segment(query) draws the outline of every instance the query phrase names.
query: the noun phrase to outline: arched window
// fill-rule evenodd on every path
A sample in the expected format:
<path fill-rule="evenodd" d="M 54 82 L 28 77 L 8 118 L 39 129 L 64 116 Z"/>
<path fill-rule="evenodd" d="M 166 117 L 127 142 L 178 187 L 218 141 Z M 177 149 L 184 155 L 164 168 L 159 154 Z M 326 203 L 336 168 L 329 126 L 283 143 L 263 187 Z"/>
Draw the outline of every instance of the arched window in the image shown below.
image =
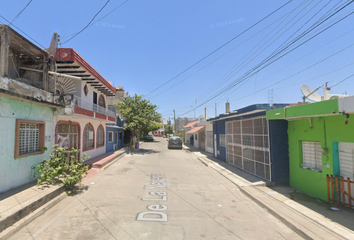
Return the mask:
<path fill-rule="evenodd" d="M 100 125 L 97 129 L 97 141 L 96 146 L 97 148 L 100 147 L 104 146 L 105 142 L 104 141 L 104 129 L 102 125 Z"/>
<path fill-rule="evenodd" d="M 94 140 L 95 138 L 94 133 L 94 129 L 92 125 L 93 124 L 87 123 L 84 129 L 84 133 L 83 140 L 84 144 L 83 149 L 85 151 L 94 148 Z"/>
<path fill-rule="evenodd" d="M 103 95 L 102 94 L 99 96 L 98 105 L 100 106 L 104 108 L 105 108 L 105 100 Z"/>

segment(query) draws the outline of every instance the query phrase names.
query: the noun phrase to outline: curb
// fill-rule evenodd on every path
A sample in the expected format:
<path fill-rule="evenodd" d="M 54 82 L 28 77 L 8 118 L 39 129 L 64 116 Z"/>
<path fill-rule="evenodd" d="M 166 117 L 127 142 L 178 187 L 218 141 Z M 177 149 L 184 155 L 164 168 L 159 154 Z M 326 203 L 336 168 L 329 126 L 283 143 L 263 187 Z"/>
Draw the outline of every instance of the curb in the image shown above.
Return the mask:
<path fill-rule="evenodd" d="M 0 240 L 4 240 L 8 239 L 22 228 L 27 225 L 34 220 L 47 211 L 52 207 L 67 197 L 67 194 L 64 192 L 62 193 L 43 205 L 28 215 L 16 222 L 11 226 L 7 228 L 2 232 L 0 234 Z"/>
<path fill-rule="evenodd" d="M 219 165 L 213 161 L 208 159 L 196 156 L 200 161 L 204 161 L 205 163 L 234 184 L 239 187 L 240 191 L 260 206 L 265 209 L 271 214 L 278 219 L 284 224 L 295 232 L 301 237 L 305 239 L 350 239 L 354 235 L 350 229 L 340 229 L 340 231 L 346 231 L 341 234 L 335 231 L 327 230 L 331 228 L 329 227 L 327 222 L 322 223 L 308 216 L 296 209 L 282 202 L 275 198 L 268 195 L 261 190 L 257 188 L 257 186 L 250 183 L 246 180 L 239 177 L 228 170 L 223 168 L 223 166 Z M 261 195 L 270 199 L 274 203 L 278 204 L 280 208 L 282 207 L 283 209 L 294 212 L 296 214 L 291 218 L 284 213 L 279 213 L 277 208 L 266 203 L 257 198 Z M 306 219 L 315 229 L 315 231 L 320 230 L 322 231 L 322 234 L 317 235 L 309 229 L 314 229 L 309 226 L 302 225 L 300 221 Z M 334 223 L 333 229 L 337 228 L 336 223 Z M 263 184 L 264 185 L 257 185 L 261 187 L 267 187 Z M 231 174 L 233 174 L 233 179 L 230 178 Z M 294 224 L 291 220 L 295 221 Z M 194 152 L 188 151 L 192 153 Z"/>

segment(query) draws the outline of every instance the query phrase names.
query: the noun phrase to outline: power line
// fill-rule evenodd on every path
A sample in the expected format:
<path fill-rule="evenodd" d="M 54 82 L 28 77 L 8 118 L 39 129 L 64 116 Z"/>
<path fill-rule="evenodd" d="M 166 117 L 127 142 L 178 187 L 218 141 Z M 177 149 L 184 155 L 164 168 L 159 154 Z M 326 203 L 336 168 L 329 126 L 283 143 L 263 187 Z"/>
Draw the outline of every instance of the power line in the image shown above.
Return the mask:
<path fill-rule="evenodd" d="M 343 20 L 349 16 L 354 13 L 354 12 L 352 12 L 348 14 L 334 23 L 317 33 L 303 42 L 291 49 L 289 51 L 278 57 L 276 56 L 278 55 L 297 41 L 302 38 L 309 33 L 329 19 L 331 17 L 332 17 L 341 10 L 343 9 L 353 2 L 352 0 L 351 2 L 347 4 L 343 7 L 331 15 L 311 29 L 306 31 L 299 36 L 280 51 L 279 51 L 275 54 L 273 54 L 269 56 L 259 64 L 248 71 L 239 78 L 219 92 L 224 92 L 228 91 L 232 88 L 244 81 L 248 79 L 266 67 L 293 51 L 309 41 L 320 34 L 333 26 L 339 22 Z M 259 68 L 258 70 L 256 69 Z"/>
<path fill-rule="evenodd" d="M 221 90 L 219 91 L 213 96 L 196 107 L 197 108 L 214 99 L 219 96 L 221 94 L 229 91 L 237 85 L 253 76 L 253 75 L 257 73 L 266 67 L 270 65 L 291 52 L 298 48 L 312 39 L 343 20 L 349 16 L 354 13 L 354 11 L 350 13 L 338 20 L 336 22 L 325 28 L 311 37 L 299 44 L 282 55 L 278 57 L 273 60 L 272 59 L 278 55 L 287 48 L 292 45 L 297 41 L 319 26 L 349 5 L 349 4 L 353 3 L 354 0 L 353 0 L 349 2 L 349 3 L 342 7 L 334 13 L 329 16 L 322 21 L 316 26 L 311 29 L 306 31 L 302 34 L 296 39 L 290 43 L 280 51 L 278 51 L 278 53 L 268 57 L 256 66 L 251 69 L 244 74 L 239 78 Z M 191 110 L 181 115 L 183 115 L 192 111 L 194 110 Z M 272 60 L 271 62 L 268 61 Z M 258 70 L 256 69 L 259 68 Z"/>
<path fill-rule="evenodd" d="M 193 67 L 207 58 L 219 50 L 245 33 L 275 13 L 293 1 L 294 0 L 289 0 L 289 1 L 272 12 L 257 22 L 228 41 L 205 56 L 201 59 L 196 62 L 189 67 L 184 70 L 175 76 L 171 79 L 164 83 L 147 94 L 144 96 L 146 96 L 154 92 L 164 86 L 178 77 Z"/>
<path fill-rule="evenodd" d="M 353 77 L 354 75 L 354 74 L 353 74 L 349 76 L 339 82 L 331 87 L 332 88 L 347 80 Z"/>
<path fill-rule="evenodd" d="M 112 13 L 123 5 L 129 1 L 130 0 L 127 0 L 125 1 L 116 7 L 105 15 L 89 25 L 88 27 L 87 25 L 87 28 L 92 26 L 96 23 L 103 19 Z M 76 34 L 77 33 L 74 33 L 68 36 L 65 36 L 64 38 L 72 36 Z"/>
<path fill-rule="evenodd" d="M 33 0 L 30 0 L 27 4 L 14 18 L 11 22 L 10 25 L 20 17 L 21 14 L 22 16 L 22 14 L 27 7 L 29 6 L 32 1 Z"/>
<path fill-rule="evenodd" d="M 106 6 L 110 1 L 111 0 L 108 0 L 94 16 L 87 25 L 73 36 L 67 40 L 63 43 L 61 44 L 64 44 L 68 42 L 72 39 L 74 38 L 86 29 L 92 22 L 96 17 Z"/>
<path fill-rule="evenodd" d="M 34 39 L 19 28 L 13 24 L 11 25 L 16 28 L 18 30 L 24 34 L 39 45 L 44 49 L 47 47 L 45 47 Z M 11 24 L 11 22 L 1 15 L 0 16 L 0 17 L 10 24 Z"/>
<path fill-rule="evenodd" d="M 210 62 L 199 69 L 188 76 L 184 78 L 175 84 L 166 89 L 162 92 L 150 98 L 151 99 L 165 92 L 179 84 L 189 78 L 202 70 L 231 52 L 235 49 L 251 39 L 262 32 L 263 31 L 268 28 L 275 23 L 281 19 L 288 15 L 292 12 L 298 8 L 304 3 L 308 1 L 309 0 L 307 0 L 305 1 L 299 5 L 294 9 L 287 13 L 259 31 L 253 35 L 237 45 L 226 52 L 220 56 Z M 151 93 L 150 91 L 149 95 Z"/>

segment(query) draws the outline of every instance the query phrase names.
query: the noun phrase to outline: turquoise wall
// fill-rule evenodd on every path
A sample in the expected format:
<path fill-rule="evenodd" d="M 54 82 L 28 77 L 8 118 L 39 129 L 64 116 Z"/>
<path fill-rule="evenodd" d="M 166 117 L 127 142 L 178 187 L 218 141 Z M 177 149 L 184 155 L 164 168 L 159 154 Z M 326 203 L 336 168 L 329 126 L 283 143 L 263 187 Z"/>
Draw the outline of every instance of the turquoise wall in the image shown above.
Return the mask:
<path fill-rule="evenodd" d="M 22 185 L 35 180 L 39 176 L 36 171 L 31 169 L 32 166 L 36 166 L 45 159 L 49 158 L 52 146 L 54 145 L 53 126 L 53 109 L 49 107 L 38 105 L 33 103 L 15 100 L 0 96 L 0 174 L 0 192 L 4 192 L 8 190 Z M 39 121 L 43 121 L 46 123 L 45 132 L 45 136 L 51 136 L 49 141 L 45 142 L 45 146 L 49 149 L 42 154 L 14 159 L 15 139 L 15 129 L 16 119 L 21 119 Z"/>
<path fill-rule="evenodd" d="M 336 156 L 335 148 L 336 142 L 354 142 L 354 115 L 350 116 L 348 124 L 345 124 L 345 116 L 341 115 L 336 115 L 334 116 L 306 118 L 298 120 L 289 121 L 288 124 L 289 149 L 290 167 L 290 185 L 295 188 L 300 190 L 308 194 L 321 199 L 327 201 L 327 195 L 326 174 L 333 174 L 334 169 L 333 152 Z M 301 168 L 302 160 L 302 141 L 306 141 L 321 142 L 321 148 L 327 148 L 328 150 L 327 154 L 322 154 L 322 172 L 318 172 L 307 169 Z M 311 120 L 312 128 L 310 126 L 309 119 Z M 324 166 L 328 164 L 328 168 Z"/>

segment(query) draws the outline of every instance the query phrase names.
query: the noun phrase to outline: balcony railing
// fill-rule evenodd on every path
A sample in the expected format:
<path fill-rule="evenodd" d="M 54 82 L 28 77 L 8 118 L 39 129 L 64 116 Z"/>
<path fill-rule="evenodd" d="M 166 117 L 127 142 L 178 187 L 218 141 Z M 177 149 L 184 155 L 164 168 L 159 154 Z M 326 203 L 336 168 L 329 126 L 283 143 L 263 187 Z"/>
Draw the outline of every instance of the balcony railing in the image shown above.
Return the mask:
<path fill-rule="evenodd" d="M 112 111 L 98 105 L 91 102 L 85 100 L 77 96 L 73 95 L 72 96 L 72 100 L 74 104 L 75 105 L 81 108 L 91 111 L 101 114 L 111 117 L 115 118 L 116 114 L 116 113 Z"/>

